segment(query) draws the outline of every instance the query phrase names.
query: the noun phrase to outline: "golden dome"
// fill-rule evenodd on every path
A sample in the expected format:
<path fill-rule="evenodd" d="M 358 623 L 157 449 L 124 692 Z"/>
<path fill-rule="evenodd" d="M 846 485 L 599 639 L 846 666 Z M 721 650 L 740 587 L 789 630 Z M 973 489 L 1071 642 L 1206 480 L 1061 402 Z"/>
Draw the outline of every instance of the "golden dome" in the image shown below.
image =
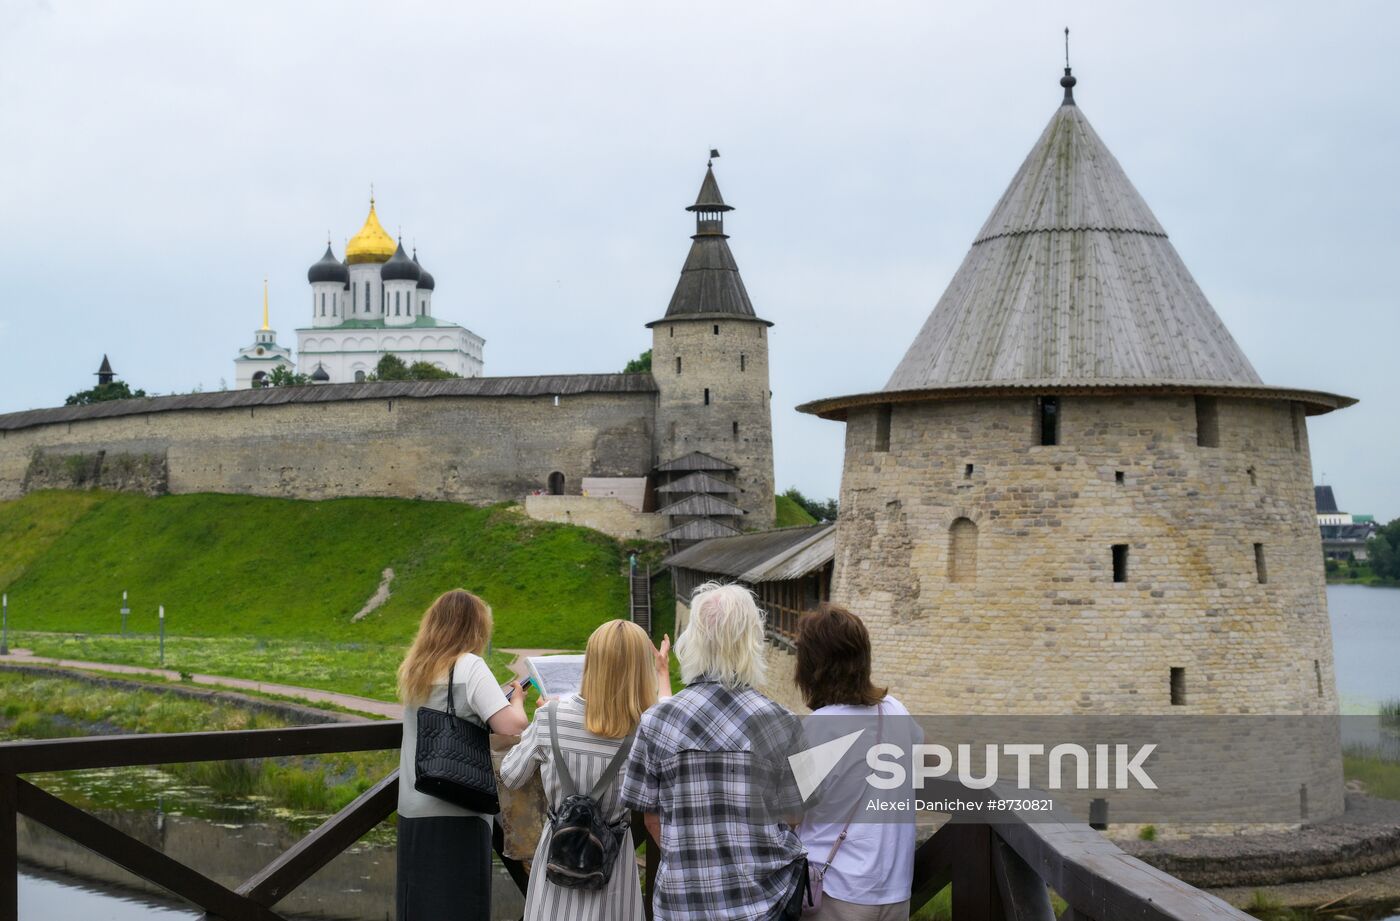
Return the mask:
<path fill-rule="evenodd" d="M 347 264 L 370 263 L 384 263 L 396 252 L 396 242 L 382 227 L 376 215 L 373 198 L 371 199 L 369 213 L 363 226 L 347 243 L 345 251 Z"/>

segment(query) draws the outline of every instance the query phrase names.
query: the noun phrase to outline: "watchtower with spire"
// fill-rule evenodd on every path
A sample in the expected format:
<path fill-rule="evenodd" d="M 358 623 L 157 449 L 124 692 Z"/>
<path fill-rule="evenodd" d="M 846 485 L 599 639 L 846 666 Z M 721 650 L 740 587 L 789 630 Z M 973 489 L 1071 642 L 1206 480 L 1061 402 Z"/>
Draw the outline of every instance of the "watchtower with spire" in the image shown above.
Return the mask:
<path fill-rule="evenodd" d="M 756 315 L 728 243 L 724 216 L 734 208 L 723 200 L 714 172 L 712 152 L 697 199 L 685 209 L 695 215 L 696 228 L 681 274 L 664 316 L 648 324 L 653 334 L 652 371 L 658 390 L 654 440 L 658 467 L 698 452 L 733 466 L 738 493 L 733 500 L 745 513 L 741 524 L 748 528 L 770 527 L 774 517 L 774 485 L 768 357 L 768 331 L 772 324 Z"/>
<path fill-rule="evenodd" d="M 1336 714 L 1338 706 L 1324 580 L 1314 514 L 1306 418 L 1354 403 L 1340 396 L 1263 383 L 1188 271 L 1162 227 L 1074 100 L 1075 77 L 1065 68 L 1063 101 L 996 205 L 930 316 L 882 390 L 816 401 L 800 409 L 847 425 L 832 598 L 861 613 L 872 633 L 875 671 L 914 712 L 978 714 Z M 1335 750 L 1278 761 L 1303 772 L 1314 818 L 1341 811 L 1340 763 Z"/>
<path fill-rule="evenodd" d="M 275 331 L 270 326 L 268 282 L 264 279 L 261 327 L 254 332 L 254 343 L 239 350 L 235 361 L 235 389 L 245 389 L 262 386 L 264 380 L 276 367 L 283 367 L 290 371 L 295 367 L 290 351 L 277 343 Z"/>

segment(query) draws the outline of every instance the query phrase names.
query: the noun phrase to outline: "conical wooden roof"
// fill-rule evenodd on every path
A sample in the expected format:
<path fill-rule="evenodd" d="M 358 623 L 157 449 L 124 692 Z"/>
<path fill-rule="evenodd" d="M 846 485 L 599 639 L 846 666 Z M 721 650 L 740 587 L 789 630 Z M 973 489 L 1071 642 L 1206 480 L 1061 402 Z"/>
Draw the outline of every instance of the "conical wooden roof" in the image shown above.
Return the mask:
<path fill-rule="evenodd" d="M 1265 386 L 1185 266 L 1155 216 L 1068 93 L 983 226 L 948 287 L 880 393 L 808 403 L 802 410 L 840 418 L 849 405 L 915 398 L 921 393 L 1032 388 L 1042 392 L 1137 389 L 1201 392 L 1268 391 L 1259 396 L 1282 396 L 1284 392 Z M 1300 400 L 1316 413 L 1354 402 L 1343 397 L 1288 390 L 1287 398 Z"/>

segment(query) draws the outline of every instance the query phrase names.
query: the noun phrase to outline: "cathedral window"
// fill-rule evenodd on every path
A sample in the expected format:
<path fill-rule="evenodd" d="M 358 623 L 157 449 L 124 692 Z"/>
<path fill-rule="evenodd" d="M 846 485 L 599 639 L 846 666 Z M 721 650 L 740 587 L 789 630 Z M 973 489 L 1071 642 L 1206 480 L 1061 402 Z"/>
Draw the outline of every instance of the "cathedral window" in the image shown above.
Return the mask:
<path fill-rule="evenodd" d="M 320 295 L 320 315 L 324 317 L 326 314 L 326 297 L 324 291 Z"/>
<path fill-rule="evenodd" d="M 366 281 L 364 284 L 364 296 L 365 303 L 364 308 L 365 312 L 369 312 L 370 308 L 370 282 Z"/>
<path fill-rule="evenodd" d="M 960 517 L 951 524 L 949 535 L 948 580 L 954 583 L 972 583 L 976 581 L 978 528 L 973 521 L 965 517 Z"/>
<path fill-rule="evenodd" d="M 366 377 L 366 373 L 362 370 L 358 370 L 354 372 L 354 378 L 355 382 L 364 382 Z"/>

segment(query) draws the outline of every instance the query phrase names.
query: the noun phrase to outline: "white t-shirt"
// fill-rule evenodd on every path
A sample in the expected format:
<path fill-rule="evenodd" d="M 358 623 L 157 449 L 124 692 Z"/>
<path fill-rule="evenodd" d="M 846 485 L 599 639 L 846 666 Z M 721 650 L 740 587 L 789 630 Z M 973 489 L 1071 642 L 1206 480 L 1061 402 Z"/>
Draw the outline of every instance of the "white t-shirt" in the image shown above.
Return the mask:
<path fill-rule="evenodd" d="M 858 816 L 849 826 L 846 839 L 823 877 L 823 894 L 848 902 L 864 905 L 886 905 L 900 903 L 910 898 L 916 833 L 913 816 L 906 821 L 867 821 Z M 884 718 L 882 733 L 884 740 L 904 747 L 922 740 L 922 732 L 910 717 L 906 708 L 892 696 L 885 696 L 880 708 Z M 845 822 L 804 823 L 797 829 L 812 863 L 824 863 Z M 867 717 L 872 727 L 876 724 L 876 707 L 870 706 L 832 705 L 815 710 L 812 716 Z M 812 738 L 809 728 L 808 746 L 828 740 Z M 850 728 L 847 720 L 841 722 L 842 732 Z M 820 721 L 807 725 L 820 731 Z"/>
<path fill-rule="evenodd" d="M 433 684 L 427 701 L 404 705 L 398 802 L 398 813 L 402 817 L 480 816 L 489 821 L 490 817 L 464 809 L 439 798 L 415 790 L 416 772 L 417 711 L 421 705 L 443 711 L 447 709 L 447 672 Z M 472 653 L 465 653 L 456 661 L 453 672 L 453 702 L 456 715 L 486 728 L 488 719 L 508 704 L 500 685 L 482 658 Z"/>

